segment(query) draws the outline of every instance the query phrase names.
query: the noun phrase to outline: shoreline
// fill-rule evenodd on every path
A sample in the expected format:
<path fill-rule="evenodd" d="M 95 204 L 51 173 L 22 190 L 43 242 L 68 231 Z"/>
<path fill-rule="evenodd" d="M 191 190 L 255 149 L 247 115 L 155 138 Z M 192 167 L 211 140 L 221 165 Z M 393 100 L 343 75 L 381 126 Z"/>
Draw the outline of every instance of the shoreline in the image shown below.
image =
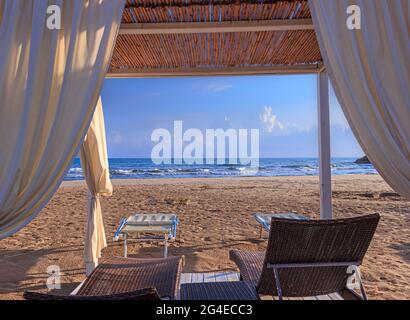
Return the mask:
<path fill-rule="evenodd" d="M 259 159 L 259 163 L 255 166 L 238 163 L 230 163 L 227 159 L 224 164 L 219 164 L 215 161 L 211 162 L 188 164 L 184 162 L 175 164 L 173 161 L 170 163 L 156 164 L 152 160 L 147 158 L 141 159 L 132 159 L 120 158 L 118 159 L 110 159 L 109 164 L 110 176 L 114 179 L 134 178 L 138 179 L 143 178 L 149 179 L 154 178 L 214 178 L 237 177 L 263 177 L 286 176 L 312 176 L 319 175 L 319 159 L 315 158 L 267 158 Z M 377 172 L 371 164 L 357 164 L 355 158 L 333 158 L 331 165 L 332 175 L 357 174 L 376 174 Z M 76 159 L 67 173 L 65 178 L 68 180 L 75 180 L 83 178 L 80 160 Z"/>
<path fill-rule="evenodd" d="M 254 180 L 259 181 L 287 179 L 312 179 L 316 178 L 319 179 L 319 175 L 315 175 L 293 176 L 291 175 L 287 176 L 238 176 L 216 177 L 210 177 L 202 178 L 188 177 L 184 178 L 178 177 L 145 178 L 133 178 L 115 179 L 111 179 L 113 186 L 139 185 L 140 184 L 162 184 L 167 181 L 170 183 L 177 181 L 192 183 L 194 182 L 203 183 L 208 181 L 241 180 L 248 180 L 246 181 Z M 332 175 L 332 180 L 338 180 L 350 177 L 350 178 L 354 179 L 364 177 L 374 177 L 381 178 L 380 174 L 341 174 L 339 175 Z M 80 180 L 67 180 L 63 181 L 60 187 L 67 187 L 86 186 L 86 183 L 84 179 Z"/>

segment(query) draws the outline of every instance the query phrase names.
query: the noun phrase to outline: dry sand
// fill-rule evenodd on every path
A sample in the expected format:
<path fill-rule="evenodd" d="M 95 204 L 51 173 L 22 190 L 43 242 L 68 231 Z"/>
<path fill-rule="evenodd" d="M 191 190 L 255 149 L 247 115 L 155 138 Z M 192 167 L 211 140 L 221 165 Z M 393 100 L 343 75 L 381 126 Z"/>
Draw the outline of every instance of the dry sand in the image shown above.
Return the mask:
<path fill-rule="evenodd" d="M 170 255 L 186 255 L 185 272 L 232 270 L 236 267 L 228 259 L 229 249 L 265 250 L 266 239 L 259 240 L 259 229 L 252 217 L 254 211 L 273 212 L 298 212 L 317 219 L 319 210 L 318 177 L 275 177 L 270 178 L 188 179 L 136 180 L 117 180 L 113 197 L 102 200 L 103 213 L 109 245 L 103 252 L 103 257 L 122 254 L 122 245 L 111 240 L 121 218 L 136 212 L 166 212 L 178 214 L 181 222 L 178 230 L 177 241 L 170 246 Z M 84 279 L 83 251 L 83 239 L 86 216 L 86 189 L 83 182 L 72 182 L 63 184 L 52 200 L 34 221 L 14 236 L 0 241 L 0 299 L 20 299 L 24 290 L 46 291 L 47 267 L 52 264 L 61 267 L 63 287 L 61 292 L 69 292 Z M 382 218 L 362 269 L 364 281 L 369 297 L 375 299 L 410 299 L 410 203 L 395 194 L 379 176 L 352 175 L 334 177 L 333 184 L 334 214 L 336 218 L 357 216 L 379 211 Z M 129 256 L 148 257 L 162 257 L 162 248 L 154 245 L 129 243 Z"/>

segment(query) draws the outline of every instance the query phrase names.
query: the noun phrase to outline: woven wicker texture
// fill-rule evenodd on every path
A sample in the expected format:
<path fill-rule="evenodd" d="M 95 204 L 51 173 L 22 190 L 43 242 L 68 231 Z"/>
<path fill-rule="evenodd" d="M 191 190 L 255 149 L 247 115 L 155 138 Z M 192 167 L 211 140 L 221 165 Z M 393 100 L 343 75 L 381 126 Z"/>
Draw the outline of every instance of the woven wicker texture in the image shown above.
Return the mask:
<path fill-rule="evenodd" d="M 61 300 L 80 301 L 103 300 L 161 300 L 155 288 L 145 288 L 147 289 L 142 289 L 131 292 L 110 295 L 98 296 L 91 296 L 69 295 L 67 296 L 41 293 L 26 291 L 23 296 L 25 300 Z"/>
<path fill-rule="evenodd" d="M 299 30 L 295 31 L 239 32 L 227 33 L 171 34 L 129 35 L 120 35 L 117 40 L 111 64 L 110 71 L 133 69 L 168 69 L 206 67 L 222 68 L 227 67 L 248 67 L 286 65 L 307 65 L 321 62 L 322 58 L 314 30 Z M 257 1 L 242 0 L 234 1 L 217 1 L 153 0 L 143 1 L 127 0 L 122 20 L 122 24 L 143 23 L 148 24 L 152 23 L 211 22 L 277 20 L 312 19 L 307 0 L 293 1 Z"/>
<path fill-rule="evenodd" d="M 80 295 L 94 296 L 107 295 L 134 291 L 139 289 L 152 287 L 156 288 L 160 297 L 165 298 L 175 299 L 180 283 L 180 277 L 183 261 L 183 257 L 174 257 L 163 259 L 135 259 L 129 258 L 115 257 L 107 260 L 98 266 L 86 280 L 78 293 Z"/>
<path fill-rule="evenodd" d="M 238 266 L 244 280 L 252 281 L 256 285 L 259 294 L 277 295 L 273 270 L 267 268 L 267 263 L 276 264 L 299 263 L 357 262 L 361 263 L 370 244 L 380 218 L 378 214 L 355 218 L 335 220 L 319 220 L 301 221 L 282 219 L 272 219 L 267 251 L 263 262 L 260 257 L 261 253 L 255 254 L 244 252 L 232 251 L 229 256 Z M 347 267 L 313 267 L 285 269 L 278 270 L 283 296 L 295 297 L 322 295 L 343 291 L 348 277 Z"/>
<path fill-rule="evenodd" d="M 255 20 L 284 19 L 297 19 L 310 18 L 311 16 L 307 0 L 233 0 L 133 0 L 126 0 L 126 4 L 122 20 L 123 23 L 148 23 L 157 22 L 161 23 L 174 22 L 201 22 L 224 21 Z"/>
<path fill-rule="evenodd" d="M 240 270 L 240 274 L 242 278 L 242 280 L 247 281 L 252 283 L 256 286 L 257 285 L 261 275 L 263 267 L 263 263 L 265 258 L 265 252 L 242 251 L 240 250 L 231 250 L 229 253 L 230 259 L 236 263 Z"/>
<path fill-rule="evenodd" d="M 259 300 L 259 296 L 257 294 L 254 286 L 244 281 L 235 281 L 231 282 L 223 282 L 205 283 L 201 283 L 181 284 L 181 300 Z"/>

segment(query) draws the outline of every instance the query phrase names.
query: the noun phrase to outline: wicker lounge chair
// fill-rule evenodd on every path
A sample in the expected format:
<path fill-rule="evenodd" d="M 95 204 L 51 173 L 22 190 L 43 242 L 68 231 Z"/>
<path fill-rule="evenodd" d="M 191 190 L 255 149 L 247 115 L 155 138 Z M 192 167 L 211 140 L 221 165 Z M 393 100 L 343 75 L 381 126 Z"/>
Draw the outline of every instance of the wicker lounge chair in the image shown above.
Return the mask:
<path fill-rule="evenodd" d="M 28 291 L 24 292 L 23 299 L 30 300 L 66 300 L 75 301 L 98 300 L 161 300 L 155 288 L 145 288 L 147 289 L 142 289 L 131 292 L 117 294 L 97 296 L 67 295 L 60 295 L 40 293 Z"/>
<path fill-rule="evenodd" d="M 180 283 L 180 276 L 183 264 L 183 257 L 175 257 L 155 259 L 140 259 L 117 257 L 113 257 L 100 264 L 85 281 L 79 290 L 77 294 L 82 295 L 90 296 L 109 295 L 134 291 L 140 289 L 154 287 L 161 298 L 170 299 L 176 299 Z"/>
<path fill-rule="evenodd" d="M 236 263 L 240 270 L 241 279 L 254 284 L 258 294 L 277 296 L 280 300 L 284 297 L 304 297 L 339 293 L 344 299 L 367 299 L 364 288 L 361 282 L 358 267 L 361 263 L 370 244 L 380 218 L 378 214 L 355 218 L 335 220 L 310 220 L 304 221 L 272 218 L 269 240 L 266 252 L 254 252 L 234 250 L 230 251 L 230 259 Z M 361 296 L 346 287 L 347 280 L 354 272 L 361 291 Z"/>
<path fill-rule="evenodd" d="M 25 299 L 54 300 L 157 300 L 156 296 L 163 299 L 176 299 L 178 293 L 183 262 L 183 257 L 175 257 L 163 259 L 136 259 L 117 257 L 113 257 L 100 264 L 81 285 L 74 296 L 64 297 L 31 292 L 25 294 Z M 155 293 L 151 288 L 155 288 Z"/>
<path fill-rule="evenodd" d="M 68 297 L 29 292 L 25 293 L 25 299 L 56 300 L 156 300 L 160 298 L 165 299 L 176 299 L 180 284 L 180 276 L 183 264 L 183 257 L 174 257 L 163 259 L 140 259 L 117 257 L 112 257 L 97 266 L 97 267 L 76 291 L 76 294 Z"/>

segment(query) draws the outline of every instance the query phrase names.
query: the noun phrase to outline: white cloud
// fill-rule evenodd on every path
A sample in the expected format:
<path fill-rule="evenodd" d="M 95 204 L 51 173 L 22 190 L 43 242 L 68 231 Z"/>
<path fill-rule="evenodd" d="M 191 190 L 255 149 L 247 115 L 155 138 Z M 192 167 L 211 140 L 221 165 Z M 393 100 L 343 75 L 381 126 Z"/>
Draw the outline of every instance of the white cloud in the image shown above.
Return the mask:
<path fill-rule="evenodd" d="M 120 132 L 118 130 L 117 133 L 116 131 L 112 140 L 113 143 L 116 144 L 121 144 L 123 142 L 123 138 Z"/>
<path fill-rule="evenodd" d="M 277 121 L 277 116 L 272 113 L 272 107 L 268 106 L 266 106 L 260 116 L 261 121 L 262 121 L 265 126 L 265 130 L 268 132 L 272 132 L 275 127 L 279 128 L 279 130 L 283 130 L 284 126 L 281 122 Z"/>
<path fill-rule="evenodd" d="M 345 121 L 335 122 L 331 121 L 330 123 L 333 127 L 337 128 L 343 132 L 345 132 L 350 131 L 350 127 L 346 119 Z"/>
<path fill-rule="evenodd" d="M 279 121 L 277 116 L 272 112 L 272 107 L 266 106 L 260 116 L 260 118 L 267 132 L 271 133 L 275 130 L 284 134 L 299 133 L 303 133 L 303 132 L 307 133 L 312 129 L 309 127 L 303 127 L 296 124 Z"/>
<path fill-rule="evenodd" d="M 229 84 L 224 84 L 212 83 L 207 86 L 208 91 L 215 92 L 221 92 L 226 91 L 232 88 L 233 86 Z"/>

